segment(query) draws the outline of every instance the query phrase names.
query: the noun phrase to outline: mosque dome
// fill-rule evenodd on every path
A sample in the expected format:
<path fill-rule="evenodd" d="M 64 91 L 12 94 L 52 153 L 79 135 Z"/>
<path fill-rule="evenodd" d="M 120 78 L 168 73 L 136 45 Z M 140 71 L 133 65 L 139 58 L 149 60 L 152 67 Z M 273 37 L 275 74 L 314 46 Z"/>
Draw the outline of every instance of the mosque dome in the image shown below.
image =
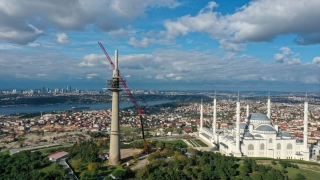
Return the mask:
<path fill-rule="evenodd" d="M 253 136 L 250 132 L 246 132 L 244 135 L 244 139 L 253 139 Z"/>
<path fill-rule="evenodd" d="M 248 118 L 248 122 L 249 124 L 253 124 L 255 127 L 259 125 L 264 124 L 270 125 L 272 124 L 270 120 L 265 114 L 257 113 L 253 113 L 249 115 Z"/>
<path fill-rule="evenodd" d="M 254 135 L 254 138 L 257 139 L 263 139 L 263 136 L 259 135 L 261 134 L 258 134 Z"/>
<path fill-rule="evenodd" d="M 267 134 L 271 134 L 276 133 L 276 130 L 270 125 L 266 124 L 262 124 L 258 126 L 257 126 L 254 131 L 260 133 Z"/>
<path fill-rule="evenodd" d="M 248 129 L 248 127 L 247 123 L 243 122 L 241 122 L 240 125 L 240 129 Z"/>
<path fill-rule="evenodd" d="M 251 121 L 270 121 L 270 120 L 265 114 L 257 113 L 253 113 L 249 115 L 248 120 Z"/>
<path fill-rule="evenodd" d="M 281 137 L 285 139 L 291 139 L 291 135 L 287 132 L 286 131 L 282 131 L 281 133 Z"/>

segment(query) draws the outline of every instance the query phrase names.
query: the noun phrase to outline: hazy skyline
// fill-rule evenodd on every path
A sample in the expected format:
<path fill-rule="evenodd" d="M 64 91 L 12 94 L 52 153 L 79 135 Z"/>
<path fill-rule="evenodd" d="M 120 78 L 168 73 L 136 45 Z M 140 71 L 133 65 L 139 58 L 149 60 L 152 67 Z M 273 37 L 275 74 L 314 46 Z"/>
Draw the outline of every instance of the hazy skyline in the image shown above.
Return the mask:
<path fill-rule="evenodd" d="M 112 59 L 114 58 L 114 50 L 119 50 L 119 67 L 122 75 L 137 89 L 172 90 L 221 90 L 248 91 L 252 90 L 279 91 L 320 91 L 320 0 L 257 0 L 253 1 L 243 0 L 231 1 L 219 0 L 215 1 L 141 0 L 120 1 L 116 0 L 60 0 L 56 1 L 42 0 L 1 0 L 0 7 L 0 89 L 22 89 L 48 87 L 53 88 L 64 88 L 70 86 L 84 90 L 101 89 L 105 87 L 105 80 L 111 78 L 112 70 L 97 42 L 102 43 Z"/>

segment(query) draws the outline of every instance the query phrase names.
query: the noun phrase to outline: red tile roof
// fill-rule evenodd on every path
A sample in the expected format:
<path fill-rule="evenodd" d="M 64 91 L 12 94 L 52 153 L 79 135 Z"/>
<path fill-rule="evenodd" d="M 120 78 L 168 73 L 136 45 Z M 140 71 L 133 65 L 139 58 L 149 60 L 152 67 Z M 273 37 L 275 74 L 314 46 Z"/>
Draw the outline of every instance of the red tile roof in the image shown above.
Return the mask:
<path fill-rule="evenodd" d="M 68 153 L 64 151 L 60 151 L 62 152 L 57 152 L 48 156 L 50 159 L 54 159 L 55 160 L 67 155 L 68 155 Z"/>

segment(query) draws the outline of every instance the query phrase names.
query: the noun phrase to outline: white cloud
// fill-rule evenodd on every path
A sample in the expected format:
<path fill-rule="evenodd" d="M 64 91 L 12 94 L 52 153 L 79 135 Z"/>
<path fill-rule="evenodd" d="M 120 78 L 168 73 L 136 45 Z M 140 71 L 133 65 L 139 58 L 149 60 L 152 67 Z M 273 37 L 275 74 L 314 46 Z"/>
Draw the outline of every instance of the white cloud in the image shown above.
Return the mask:
<path fill-rule="evenodd" d="M 313 58 L 312 64 L 316 65 L 316 66 L 320 67 L 320 56 Z"/>
<path fill-rule="evenodd" d="M 320 24 L 317 17 L 320 17 L 320 12 L 318 7 L 320 7 L 320 0 L 308 0 L 307 2 L 298 0 L 283 0 L 279 1 L 275 0 L 257 0 L 249 3 L 238 9 L 235 13 L 224 15 L 214 11 L 214 7 L 218 5 L 214 2 L 209 2 L 206 7 L 200 10 L 198 14 L 194 16 L 188 15 L 177 18 L 177 20 L 168 20 L 164 22 L 165 31 L 167 39 L 172 39 L 178 36 L 183 36 L 193 32 L 199 32 L 208 34 L 211 38 L 220 40 L 221 47 L 231 51 L 239 51 L 243 49 L 233 46 L 236 44 L 242 44 L 250 42 L 259 42 L 270 41 L 279 35 L 290 34 L 296 34 L 298 39 L 296 42 L 300 44 L 311 44 L 320 43 Z M 285 53 L 291 53 L 284 49 Z"/>
<path fill-rule="evenodd" d="M 284 62 L 285 55 L 283 54 L 276 54 L 275 53 L 274 58 L 276 61 L 276 62 L 280 62 L 280 63 Z"/>
<path fill-rule="evenodd" d="M 114 30 L 113 30 L 108 33 L 112 36 L 117 37 L 125 37 L 130 35 L 134 35 L 136 32 L 135 30 L 129 29 L 128 30 L 126 29 L 120 28 L 122 29 Z"/>
<path fill-rule="evenodd" d="M 160 74 L 156 76 L 155 79 L 162 80 L 160 79 L 164 79 L 163 75 L 160 75 Z"/>
<path fill-rule="evenodd" d="M 38 77 L 46 77 L 48 75 L 44 73 L 40 73 L 40 74 L 35 75 Z"/>
<path fill-rule="evenodd" d="M 149 54 L 131 54 L 119 56 L 119 66 L 121 75 L 127 78 L 130 74 L 130 84 L 134 85 L 137 81 L 145 84 L 163 82 L 197 84 L 218 84 L 222 82 L 238 84 L 244 82 L 247 84 L 255 84 L 255 81 L 266 85 L 269 82 L 282 84 L 290 82 L 294 84 L 304 83 L 315 84 L 319 84 L 320 80 L 319 71 L 319 66 L 314 65 L 319 62 L 319 57 L 314 58 L 313 63 L 305 64 L 294 64 L 297 60 L 293 51 L 291 60 L 284 63 L 271 63 L 265 64 L 260 60 L 246 55 L 240 56 L 233 55 L 229 57 L 223 58 L 209 52 L 190 50 L 191 51 L 167 50 L 159 49 Z M 96 60 L 98 55 L 90 54 L 81 59 L 75 59 L 59 53 L 34 53 L 33 55 L 22 53 L 12 53 L 1 50 L 0 63 L 0 80 L 5 78 L 8 79 L 36 79 L 43 78 L 60 81 L 80 79 L 87 80 L 103 77 L 107 79 L 112 76 L 112 71 L 109 64 L 105 64 L 102 68 L 98 65 Z M 82 60 L 87 66 L 77 66 Z M 201 59 L 201 61 L 195 61 L 195 59 Z M 59 61 L 64 58 L 66 61 Z"/>
<path fill-rule="evenodd" d="M 87 74 L 86 78 L 89 80 L 95 77 L 99 76 L 99 75 L 95 73 L 90 73 L 92 74 Z"/>
<path fill-rule="evenodd" d="M 148 45 L 154 42 L 154 39 L 151 38 L 151 39 L 145 37 L 140 40 L 142 41 L 137 40 L 135 37 L 131 37 L 129 41 L 128 40 L 128 44 L 133 45 L 135 47 L 141 48 L 145 48 L 149 46 Z"/>
<path fill-rule="evenodd" d="M 126 75 L 125 78 L 130 78 L 132 76 L 130 75 Z"/>
<path fill-rule="evenodd" d="M 172 73 L 169 74 L 167 74 L 166 77 L 174 77 L 176 75 Z"/>
<path fill-rule="evenodd" d="M 31 77 L 27 74 L 22 74 L 19 73 L 15 74 L 15 77 L 18 78 L 29 78 Z"/>
<path fill-rule="evenodd" d="M 108 0 L 93 0 L 89 1 L 85 0 L 72 0 L 66 1 L 62 0 L 50 1 L 45 1 L 31 0 L 22 1 L 18 0 L 2 0 L 0 3 L 0 15 L 1 19 L 0 24 L 0 40 L 20 44 L 26 44 L 35 40 L 45 30 L 51 27 L 53 27 L 59 30 L 83 30 L 88 25 L 93 25 L 104 31 L 117 30 L 139 17 L 146 17 L 145 11 L 151 8 L 163 8 L 161 7 L 175 8 L 181 4 L 175 0 L 166 0 L 162 1 L 154 0 L 132 0 L 128 1 Z"/>
<path fill-rule="evenodd" d="M 61 44 L 66 44 L 70 42 L 68 39 L 68 36 L 64 33 L 58 33 L 56 34 L 57 40 L 57 42 Z"/>
<path fill-rule="evenodd" d="M 78 63 L 78 66 L 83 67 L 89 67 L 100 66 L 100 65 L 104 66 L 109 65 L 106 59 L 105 55 L 97 54 L 88 54 L 90 55 L 85 55 L 82 62 Z"/>
<path fill-rule="evenodd" d="M 291 49 L 288 47 L 283 47 L 278 50 L 284 51 L 283 52 L 283 54 L 286 55 L 291 55 L 292 53 Z"/>
<path fill-rule="evenodd" d="M 295 64 L 299 64 L 301 61 L 299 60 L 301 59 L 296 57 L 300 55 L 298 53 L 294 54 L 289 47 L 280 47 L 282 48 L 278 49 L 282 51 L 282 54 L 277 53 L 277 54 L 274 55 L 274 58 L 277 63 Z"/>
<path fill-rule="evenodd" d="M 227 40 L 224 39 L 219 41 L 221 45 L 220 47 L 223 49 L 224 49 L 229 52 L 239 52 L 244 50 L 245 44 L 233 43 Z"/>

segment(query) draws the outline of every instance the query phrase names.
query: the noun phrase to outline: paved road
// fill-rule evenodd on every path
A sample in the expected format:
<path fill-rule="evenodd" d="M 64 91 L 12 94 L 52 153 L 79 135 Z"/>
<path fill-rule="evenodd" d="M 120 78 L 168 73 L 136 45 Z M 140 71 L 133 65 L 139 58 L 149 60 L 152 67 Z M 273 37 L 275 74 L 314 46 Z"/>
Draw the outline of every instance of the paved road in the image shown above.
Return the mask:
<path fill-rule="evenodd" d="M 75 175 L 73 171 L 70 167 L 66 161 L 66 158 L 64 158 L 59 161 L 57 162 L 62 165 L 64 169 L 68 169 L 66 170 L 70 173 L 68 173 L 68 178 L 69 176 L 70 180 L 78 180 L 77 176 Z"/>
<path fill-rule="evenodd" d="M 12 155 L 21 151 L 28 150 L 36 150 L 46 148 L 58 146 L 60 146 L 60 144 L 49 144 L 51 145 L 47 145 L 32 147 L 28 147 L 16 149 L 10 149 L 10 155 Z"/>
<path fill-rule="evenodd" d="M 141 169 L 147 165 L 148 163 L 148 159 L 147 161 L 148 154 L 146 154 L 142 155 L 140 158 L 139 156 L 139 161 L 134 165 L 131 167 L 131 170 L 134 171 Z"/>

